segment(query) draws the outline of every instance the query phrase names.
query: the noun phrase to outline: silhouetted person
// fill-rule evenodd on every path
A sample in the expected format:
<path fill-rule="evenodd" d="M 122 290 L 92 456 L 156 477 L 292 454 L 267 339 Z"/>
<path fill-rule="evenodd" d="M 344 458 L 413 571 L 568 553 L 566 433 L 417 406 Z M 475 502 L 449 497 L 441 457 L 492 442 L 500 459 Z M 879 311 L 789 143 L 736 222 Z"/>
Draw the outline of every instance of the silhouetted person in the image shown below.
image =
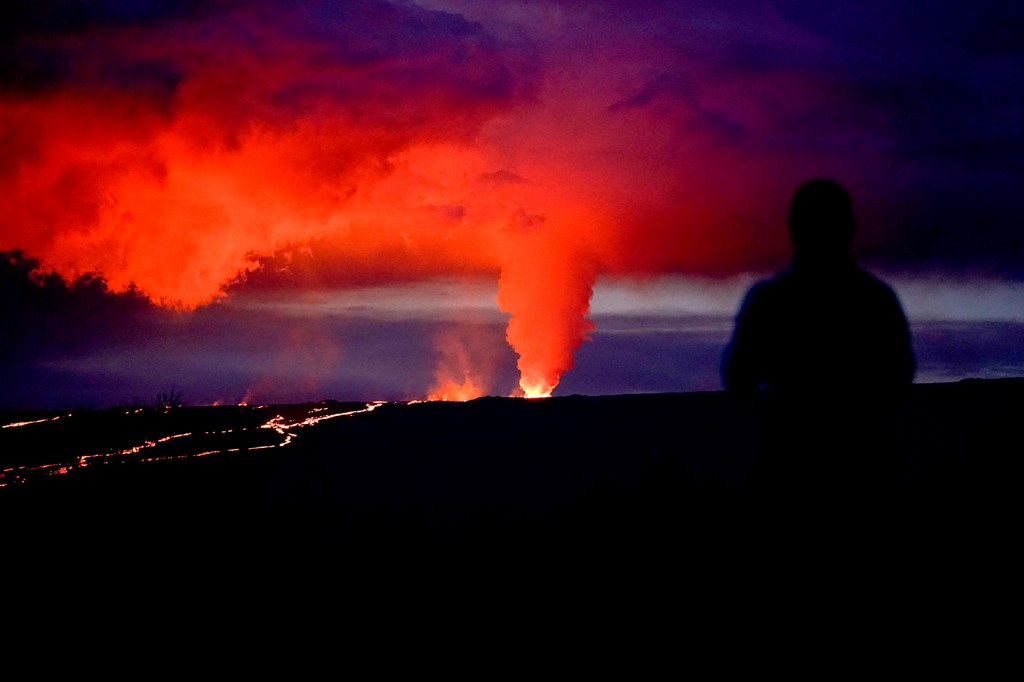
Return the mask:
<path fill-rule="evenodd" d="M 722 378 L 728 392 L 757 398 L 762 418 L 762 451 L 754 473 L 761 490 L 782 500 L 869 496 L 894 474 L 891 422 L 894 410 L 915 375 L 915 365 L 907 321 L 897 297 L 890 287 L 857 265 L 849 252 L 856 226 L 849 193 L 835 181 L 820 179 L 802 184 L 793 197 L 788 220 L 794 255 L 789 266 L 772 278 L 757 283 L 747 293 L 737 317 L 734 333 L 722 360 Z"/>

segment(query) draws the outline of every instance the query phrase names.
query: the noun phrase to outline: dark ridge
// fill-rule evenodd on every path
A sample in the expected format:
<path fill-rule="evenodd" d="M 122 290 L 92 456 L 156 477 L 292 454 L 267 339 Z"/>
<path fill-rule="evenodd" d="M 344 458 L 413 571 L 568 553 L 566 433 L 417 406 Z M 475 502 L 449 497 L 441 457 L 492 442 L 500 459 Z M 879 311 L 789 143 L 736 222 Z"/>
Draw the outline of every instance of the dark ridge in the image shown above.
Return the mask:
<path fill-rule="evenodd" d="M 485 608 L 491 615 L 524 604 L 569 600 L 583 611 L 668 608 L 722 615 L 736 609 L 814 607 L 827 593 L 831 609 L 912 605 L 916 618 L 933 613 L 936 590 L 942 590 L 943 609 L 1000 597 L 1020 572 L 1015 554 L 1021 482 L 1019 419 L 1024 379 L 914 385 L 898 422 L 899 465 L 885 470 L 894 484 L 883 493 L 831 499 L 827 489 L 783 501 L 752 483 L 751 470 L 758 444 L 756 407 L 719 392 L 538 399 L 483 398 L 465 403 L 386 404 L 368 412 L 294 429 L 290 445 L 257 450 L 224 446 L 219 454 L 154 462 L 126 460 L 0 488 L 0 518 L 4 518 L 4 565 L 10 575 L 88 574 L 106 589 L 124 588 L 126 567 L 205 594 L 213 574 L 257 576 L 265 587 L 350 608 L 357 602 L 377 610 L 382 599 L 396 608 L 426 599 L 436 608 Z M 281 405 L 264 408 L 185 408 L 146 416 L 150 428 L 168 422 L 197 431 L 251 426 L 286 410 Z M 94 414 L 96 430 L 70 431 L 75 444 L 105 437 L 120 448 L 132 415 Z M 61 421 L 3 430 L 0 439 L 4 469 L 24 454 L 15 453 Z M 292 406 L 295 419 L 316 406 L 342 411 L 344 404 Z"/>

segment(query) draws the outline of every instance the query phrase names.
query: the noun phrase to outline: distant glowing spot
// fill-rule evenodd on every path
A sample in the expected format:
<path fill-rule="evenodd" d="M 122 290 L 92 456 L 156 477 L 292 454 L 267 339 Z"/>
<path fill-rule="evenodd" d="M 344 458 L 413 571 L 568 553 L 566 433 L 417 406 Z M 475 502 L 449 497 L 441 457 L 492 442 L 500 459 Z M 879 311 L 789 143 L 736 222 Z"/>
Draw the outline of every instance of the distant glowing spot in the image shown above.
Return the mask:
<path fill-rule="evenodd" d="M 463 383 L 450 382 L 434 390 L 428 395 L 427 400 L 432 401 L 442 401 L 465 402 L 482 396 L 484 391 L 470 379 L 466 379 Z"/>
<path fill-rule="evenodd" d="M 523 397 L 527 399 L 538 399 L 551 397 L 554 386 L 540 381 L 534 382 L 526 382 L 525 380 L 520 382 L 520 386 L 523 391 Z"/>

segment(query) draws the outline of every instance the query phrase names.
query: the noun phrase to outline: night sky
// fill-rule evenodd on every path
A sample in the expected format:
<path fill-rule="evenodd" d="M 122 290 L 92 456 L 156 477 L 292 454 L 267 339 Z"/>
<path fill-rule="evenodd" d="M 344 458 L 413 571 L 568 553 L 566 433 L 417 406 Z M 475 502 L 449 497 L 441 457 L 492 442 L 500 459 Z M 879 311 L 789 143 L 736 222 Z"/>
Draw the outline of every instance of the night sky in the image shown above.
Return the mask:
<path fill-rule="evenodd" d="M 787 263 L 786 208 L 796 186 L 813 177 L 832 177 L 849 188 L 860 227 L 854 245 L 859 261 L 894 285 L 912 322 L 919 382 L 1024 375 L 1024 6 L 1020 2 L 798 1 L 597 2 L 428 0 L 423 2 L 39 1 L 4 3 L 0 20 L 0 408 L 105 406 L 145 401 L 174 386 L 192 404 L 348 399 L 460 398 L 554 391 L 554 395 L 719 389 L 718 361 L 745 287 Z"/>

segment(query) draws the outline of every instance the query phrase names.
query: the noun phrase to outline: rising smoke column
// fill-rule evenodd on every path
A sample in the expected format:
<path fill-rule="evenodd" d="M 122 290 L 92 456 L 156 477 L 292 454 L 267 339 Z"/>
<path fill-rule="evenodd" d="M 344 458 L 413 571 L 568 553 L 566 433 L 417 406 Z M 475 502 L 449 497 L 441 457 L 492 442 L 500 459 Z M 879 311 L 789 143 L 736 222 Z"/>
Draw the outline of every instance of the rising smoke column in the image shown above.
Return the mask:
<path fill-rule="evenodd" d="M 510 314 L 506 338 L 519 357 L 520 389 L 525 397 L 545 397 L 551 394 L 563 374 L 572 368 L 574 353 L 595 328 L 587 316 L 596 275 L 596 263 L 578 234 L 585 229 L 601 230 L 600 221 L 585 210 L 572 211 L 570 206 L 563 205 L 544 216 L 521 213 L 514 216 L 507 233 L 498 296 L 499 307 Z"/>

